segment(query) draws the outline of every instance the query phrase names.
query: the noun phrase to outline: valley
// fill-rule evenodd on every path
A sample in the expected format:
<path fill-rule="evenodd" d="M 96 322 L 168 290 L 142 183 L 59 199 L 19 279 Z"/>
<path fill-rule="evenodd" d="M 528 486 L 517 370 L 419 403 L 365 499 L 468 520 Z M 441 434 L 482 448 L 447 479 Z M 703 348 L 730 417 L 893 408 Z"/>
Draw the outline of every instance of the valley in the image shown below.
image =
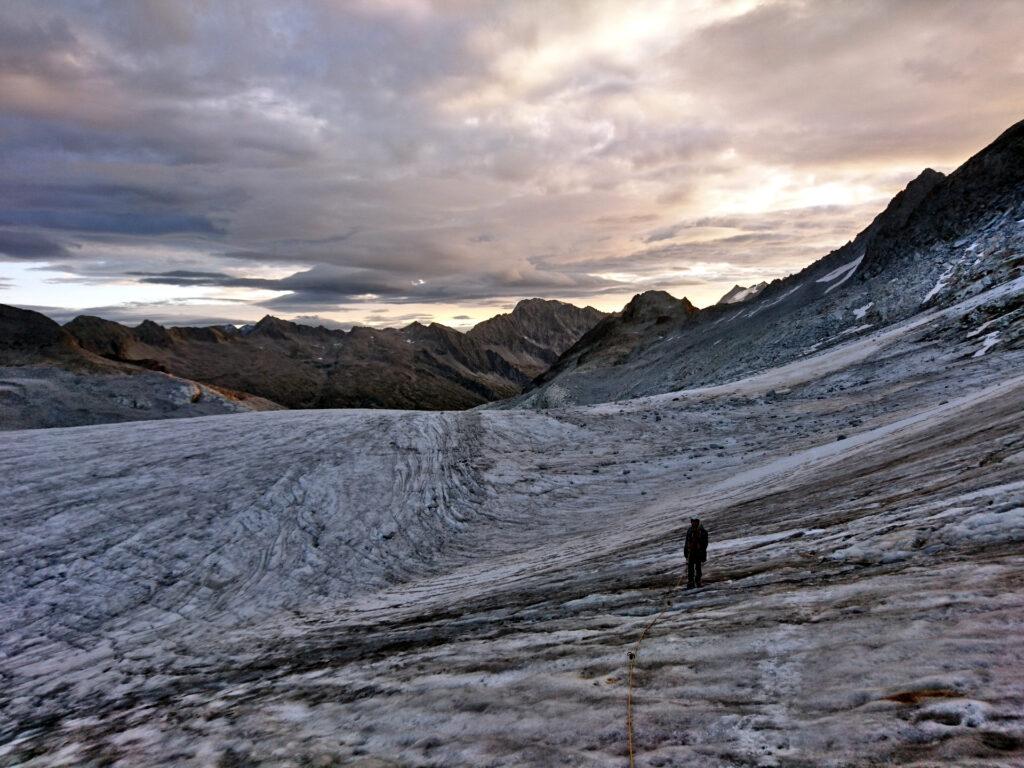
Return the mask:
<path fill-rule="evenodd" d="M 1021 351 L 978 352 L 972 327 L 952 343 L 939 334 L 1021 289 L 1016 282 L 922 317 L 732 384 L 591 406 L 434 414 L 366 410 L 286 412 L 8 433 L 2 466 L 13 482 L 3 489 L 5 687 L 2 762 L 35 766 L 92 763 L 323 765 L 623 765 L 626 652 L 668 593 L 671 608 L 640 649 L 634 711 L 639 765 L 716 765 L 899 764 L 1001 766 L 1024 749 L 1021 685 L 1021 595 L 1011 586 L 1020 570 L 1024 519 Z M 682 567 L 681 537 L 694 514 L 712 531 L 704 590 L 672 591 Z"/>

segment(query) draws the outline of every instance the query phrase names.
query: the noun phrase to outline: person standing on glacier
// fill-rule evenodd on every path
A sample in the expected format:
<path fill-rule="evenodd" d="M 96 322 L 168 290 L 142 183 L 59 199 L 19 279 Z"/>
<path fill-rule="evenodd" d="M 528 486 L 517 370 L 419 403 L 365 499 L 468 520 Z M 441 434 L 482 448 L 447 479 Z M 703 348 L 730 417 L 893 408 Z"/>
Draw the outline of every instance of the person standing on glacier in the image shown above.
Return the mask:
<path fill-rule="evenodd" d="M 702 564 L 707 560 L 708 533 L 698 518 L 691 518 L 691 524 L 686 533 L 684 548 L 684 556 L 687 562 L 687 589 L 702 586 Z"/>

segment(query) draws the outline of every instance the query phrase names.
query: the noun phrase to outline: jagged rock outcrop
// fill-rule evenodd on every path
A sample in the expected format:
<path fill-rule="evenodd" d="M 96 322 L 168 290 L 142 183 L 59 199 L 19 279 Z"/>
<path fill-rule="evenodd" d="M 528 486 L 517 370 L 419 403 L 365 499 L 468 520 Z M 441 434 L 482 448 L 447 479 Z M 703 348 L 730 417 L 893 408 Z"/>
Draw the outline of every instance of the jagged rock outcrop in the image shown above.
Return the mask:
<path fill-rule="evenodd" d="M 532 378 L 542 373 L 584 334 L 606 315 L 590 306 L 581 308 L 564 302 L 539 299 L 527 299 L 519 302 L 511 313 L 500 314 L 473 327 L 466 335 L 513 363 L 517 368 Z"/>
<path fill-rule="evenodd" d="M 920 182 L 928 173 L 927 188 L 917 193 L 917 202 L 910 206 L 902 221 L 894 221 L 881 228 L 866 249 L 862 275 L 867 278 L 879 275 L 892 260 L 913 249 L 923 249 L 945 241 L 955 241 L 975 229 L 983 228 L 994 219 L 1018 209 L 1024 193 L 1024 120 L 1004 131 L 992 144 L 970 158 L 947 177 L 927 169 L 915 182 Z"/>

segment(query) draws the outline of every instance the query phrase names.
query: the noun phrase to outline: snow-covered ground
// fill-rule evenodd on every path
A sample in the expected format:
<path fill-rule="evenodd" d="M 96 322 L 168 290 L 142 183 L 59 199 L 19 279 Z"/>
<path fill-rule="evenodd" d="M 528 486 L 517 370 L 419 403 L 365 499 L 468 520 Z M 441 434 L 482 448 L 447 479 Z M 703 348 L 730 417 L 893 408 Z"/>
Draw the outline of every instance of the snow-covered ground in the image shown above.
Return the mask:
<path fill-rule="evenodd" d="M 978 357 L 979 337 L 949 343 L 928 337 L 928 318 L 906 328 L 880 331 L 735 384 L 588 407 L 449 413 L 370 411 L 274 412 L 0 434 L 0 643 L 0 765 L 625 766 L 626 652 L 669 593 L 671 608 L 639 649 L 634 713 L 639 766 L 1011 766 L 1024 762 L 1024 352 L 993 343 Z M 681 536 L 695 514 L 712 533 L 704 590 L 671 591 L 682 570 Z"/>

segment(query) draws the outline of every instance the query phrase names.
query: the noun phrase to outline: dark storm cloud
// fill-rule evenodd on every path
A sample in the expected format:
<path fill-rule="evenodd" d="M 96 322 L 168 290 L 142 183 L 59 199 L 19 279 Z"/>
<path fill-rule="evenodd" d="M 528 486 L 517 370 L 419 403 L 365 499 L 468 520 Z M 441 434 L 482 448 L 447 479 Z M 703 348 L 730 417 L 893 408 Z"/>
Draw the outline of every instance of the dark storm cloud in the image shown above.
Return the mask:
<path fill-rule="evenodd" d="M 85 315 L 100 317 L 133 327 L 148 319 L 166 326 L 179 326 L 242 325 L 244 320 L 227 318 L 223 316 L 203 314 L 201 308 L 178 302 L 137 302 L 123 304 L 95 306 L 73 309 L 63 307 L 23 305 L 23 308 L 39 312 L 49 317 L 60 324 L 64 324 L 79 316 Z"/>
<path fill-rule="evenodd" d="M 184 188 L 177 189 L 151 185 L 101 182 L 95 183 L 67 183 L 47 184 L 4 181 L 0 185 L 0 197 L 7 206 L 31 210 L 73 210 L 129 212 L 144 214 L 162 214 L 181 213 L 182 209 L 199 208 L 207 210 L 237 204 L 244 201 L 245 194 L 238 189 L 213 193 Z"/>
<path fill-rule="evenodd" d="M 113 183 L 43 184 L 6 181 L 0 185 L 0 225 L 75 232 L 85 235 L 144 236 L 175 234 L 216 235 L 223 234 L 223 229 L 205 213 L 187 213 L 189 208 L 207 210 L 219 208 L 230 195 L 200 195 L 185 189 L 172 189 Z"/>
<path fill-rule="evenodd" d="M 315 327 L 323 327 L 334 330 L 348 330 L 352 327 L 352 323 L 344 323 L 316 315 L 299 315 L 292 318 L 292 322 Z"/>
<path fill-rule="evenodd" d="M 68 257 L 70 253 L 66 247 L 60 243 L 42 235 L 33 233 L 8 230 L 0 230 L 0 258 L 15 261 L 28 261 L 43 260 L 50 261 Z"/>
<path fill-rule="evenodd" d="M 143 283 L 162 285 L 203 287 L 236 287 L 287 292 L 281 296 L 260 302 L 264 306 L 291 311 L 314 310 L 318 311 L 337 310 L 342 303 L 362 303 L 381 300 L 396 303 L 431 303 L 489 298 L 497 295 L 520 296 L 560 291 L 572 296 L 593 294 L 622 288 L 622 284 L 613 280 L 574 274 L 535 270 L 525 273 L 491 273 L 468 275 L 461 278 L 440 280 L 398 279 L 383 271 L 357 270 L 328 266 L 318 266 L 280 278 L 253 278 L 220 273 L 177 270 L 160 273 L 130 273 Z"/>
<path fill-rule="evenodd" d="M 64 211 L 0 211 L 0 226 L 32 226 L 47 230 L 69 230 L 84 233 L 103 233 L 127 235 L 160 235 L 174 233 L 220 234 L 224 231 L 205 217 L 169 214 L 145 215 L 134 213 L 84 213 L 85 212 Z"/>
<path fill-rule="evenodd" d="M 128 271 L 125 275 L 141 278 L 140 282 L 174 285 L 188 285 L 192 284 L 207 285 L 216 285 L 220 280 L 228 281 L 232 280 L 231 276 L 217 272 L 182 270 L 173 270 L 159 273 L 136 271 Z"/>
<path fill-rule="evenodd" d="M 1019 42 L 1024 5 L 1009 1 L 763 2 L 751 8 L 728 2 L 339 2 L 315 0 L 293 3 L 76 2 L 9 0 L 0 7 L 0 222 L 19 238 L 0 250 L 2 260 L 52 264 L 83 284 L 135 280 L 148 290 L 199 288 L 225 296 L 261 290 L 281 293 L 265 305 L 312 315 L 370 299 L 450 305 L 535 295 L 582 299 L 644 287 L 669 270 L 710 263 L 722 281 L 757 268 L 766 276 L 801 266 L 851 237 L 923 164 L 953 165 L 1024 114 L 1024 63 Z"/>

